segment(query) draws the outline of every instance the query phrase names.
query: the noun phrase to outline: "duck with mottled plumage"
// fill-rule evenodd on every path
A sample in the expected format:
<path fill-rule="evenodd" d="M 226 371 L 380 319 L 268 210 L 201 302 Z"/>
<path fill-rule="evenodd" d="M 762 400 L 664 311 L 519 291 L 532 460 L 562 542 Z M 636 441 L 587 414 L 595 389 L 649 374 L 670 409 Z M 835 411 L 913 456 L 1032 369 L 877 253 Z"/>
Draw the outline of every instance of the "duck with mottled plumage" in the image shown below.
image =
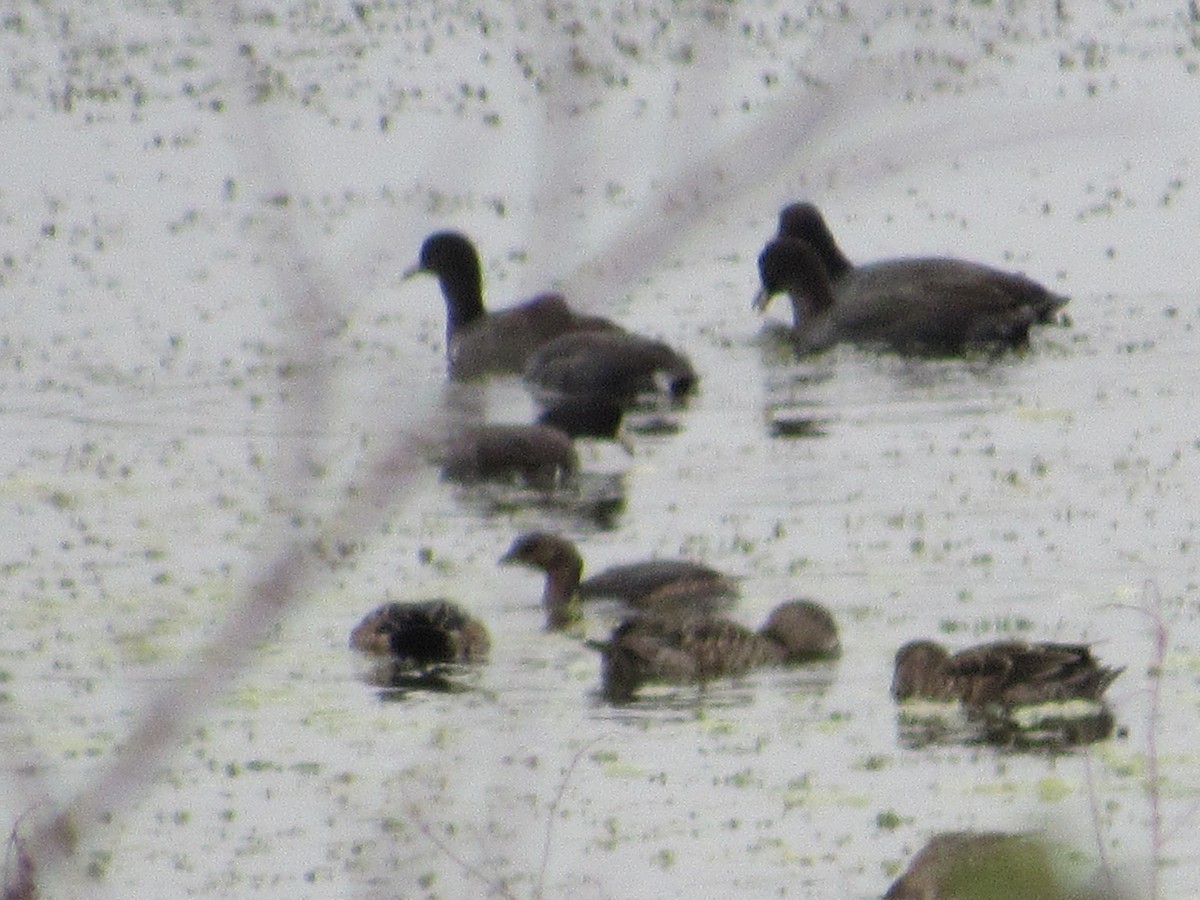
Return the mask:
<path fill-rule="evenodd" d="M 653 614 L 626 619 L 613 632 L 608 641 L 590 644 L 602 654 L 602 680 L 604 696 L 611 702 L 628 702 L 642 685 L 649 683 L 698 683 L 738 676 L 766 666 L 791 666 L 836 658 L 841 653 L 835 622 L 826 608 L 810 600 L 795 600 L 779 605 L 757 632 L 728 619 L 706 614 Z"/>
<path fill-rule="evenodd" d="M 442 599 L 412 602 L 389 602 L 368 613 L 351 632 L 350 646 L 359 652 L 393 661 L 403 668 L 419 671 L 444 665 L 481 663 L 486 659 L 490 650 L 490 638 L 486 627 L 456 604 Z"/>
<path fill-rule="evenodd" d="M 896 654 L 891 694 L 896 701 L 919 699 L 938 701 L 958 701 L 968 707 L 1001 706 L 1009 707 L 1074 700 L 1099 701 L 1107 688 L 1125 669 L 1101 666 L 1087 645 L 1043 642 L 997 641 L 968 648 L 952 655 L 941 645 L 928 639 L 906 643 Z"/>

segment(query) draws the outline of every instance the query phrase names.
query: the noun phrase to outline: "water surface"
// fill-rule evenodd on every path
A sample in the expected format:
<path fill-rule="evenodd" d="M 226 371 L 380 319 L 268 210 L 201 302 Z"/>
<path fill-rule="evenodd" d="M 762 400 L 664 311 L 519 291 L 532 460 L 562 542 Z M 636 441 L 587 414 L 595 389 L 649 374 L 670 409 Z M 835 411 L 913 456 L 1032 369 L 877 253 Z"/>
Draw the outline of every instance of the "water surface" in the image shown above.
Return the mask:
<path fill-rule="evenodd" d="M 953 5 L 944 11 L 845 5 L 799 17 L 773 4 L 594 6 L 477 10 L 441 3 L 260 10 L 239 25 L 237 64 L 219 53 L 223 32 L 198 6 L 16 12 L 0 33 L 14 76 L 0 112 L 13 138 L 0 212 L 5 249 L 0 457 L 6 527 L 0 660 L 8 822 L 26 810 L 37 782 L 67 792 L 114 755 L 146 700 L 212 633 L 277 538 L 311 534 L 388 437 L 445 411 L 442 304 L 433 281 L 398 282 L 428 230 L 452 225 L 478 238 L 496 305 L 562 277 L 582 303 L 687 349 L 704 380 L 674 433 L 638 435 L 632 458 L 608 446 L 583 451 L 602 506 L 462 491 L 425 474 L 372 533 L 331 553 L 304 606 L 280 624 L 233 692 L 216 696 L 144 796 L 82 848 L 54 895 L 171 896 L 694 896 L 698 884 L 732 896 L 877 897 L 918 846 L 941 829 L 1047 827 L 1093 866 L 1097 838 L 1120 868 L 1144 884 L 1150 842 L 1145 784 L 1152 640 L 1142 607 L 1160 601 L 1171 630 L 1157 733 L 1168 827 L 1163 896 L 1186 896 L 1198 877 L 1185 816 L 1194 805 L 1197 420 L 1194 160 L 1196 23 L 1109 7 L 1057 19 L 1042 5 Z M 737 619 L 754 626 L 781 600 L 812 595 L 833 609 L 843 633 L 844 659 L 812 671 L 768 672 L 709 690 L 661 689 L 617 710 L 597 698 L 599 662 L 576 635 L 544 635 L 536 575 L 495 566 L 516 532 L 550 526 L 576 537 L 590 568 L 653 555 L 693 556 L 744 578 Z M 750 313 L 755 257 L 785 199 L 814 198 L 854 259 L 945 252 L 1021 269 L 1072 296 L 1069 323 L 1039 331 L 1027 352 L 967 361 L 913 361 L 846 348 L 800 362 Z M 887 691 L 893 650 L 916 635 L 959 645 L 1000 635 L 1091 642 L 1104 661 L 1128 667 L 1111 691 L 1115 733 L 1088 748 L 1057 752 L 903 740 Z M 446 595 L 468 605 L 493 629 L 493 660 L 452 693 L 380 691 L 345 646 L 350 627 L 380 601 Z M 295 213 L 324 290 L 338 302 L 322 348 L 336 383 L 327 423 L 295 417 L 299 361 L 289 357 L 289 282 L 280 276 L 284 214 Z M 488 419 L 522 421 L 532 409 L 521 385 L 498 380 L 468 399 Z M 312 455 L 311 482 L 280 482 L 280 461 L 298 445 Z M 253 166 L 256 126 L 287 151 L 266 174 Z M 237 65 L 248 67 L 256 119 L 236 115 Z M 585 617 L 586 635 L 603 637 L 614 613 L 600 607 Z"/>

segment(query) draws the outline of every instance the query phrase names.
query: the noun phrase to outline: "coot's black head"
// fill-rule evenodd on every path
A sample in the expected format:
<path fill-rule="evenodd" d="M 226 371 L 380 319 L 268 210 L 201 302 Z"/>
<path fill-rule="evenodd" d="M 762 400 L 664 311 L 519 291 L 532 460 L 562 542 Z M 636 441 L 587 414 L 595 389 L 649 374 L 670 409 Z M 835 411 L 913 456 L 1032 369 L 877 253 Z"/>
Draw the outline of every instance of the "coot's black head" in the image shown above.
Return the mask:
<path fill-rule="evenodd" d="M 822 214 L 814 204 L 806 202 L 797 202 L 784 207 L 780 212 L 778 237 L 803 241 L 813 248 L 822 262 L 830 279 L 836 280 L 852 270 L 852 264 L 839 247 Z"/>
<path fill-rule="evenodd" d="M 461 233 L 453 231 L 443 231 L 430 234 L 422 244 L 418 264 L 412 271 L 426 272 L 440 276 L 459 272 L 464 273 L 478 272 L 480 268 L 477 253 L 471 241 Z"/>
<path fill-rule="evenodd" d="M 780 211 L 778 235 L 782 237 L 788 237 L 811 241 L 815 238 L 827 232 L 828 228 L 821 213 L 814 204 L 806 202 L 798 202 L 786 206 Z"/>
<path fill-rule="evenodd" d="M 423 272 L 438 277 L 447 308 L 448 347 L 453 334 L 485 315 L 482 294 L 482 270 L 476 250 L 468 238 L 459 232 L 444 231 L 430 234 L 422 244 L 418 263 L 402 273 L 405 280 Z"/>
<path fill-rule="evenodd" d="M 760 311 L 766 308 L 771 298 L 776 294 L 789 292 L 803 294 L 816 299 L 829 292 L 829 276 L 817 252 L 806 242 L 793 239 L 778 239 L 770 242 L 765 246 L 758 259 L 761 289 L 754 302 L 754 307 Z"/>

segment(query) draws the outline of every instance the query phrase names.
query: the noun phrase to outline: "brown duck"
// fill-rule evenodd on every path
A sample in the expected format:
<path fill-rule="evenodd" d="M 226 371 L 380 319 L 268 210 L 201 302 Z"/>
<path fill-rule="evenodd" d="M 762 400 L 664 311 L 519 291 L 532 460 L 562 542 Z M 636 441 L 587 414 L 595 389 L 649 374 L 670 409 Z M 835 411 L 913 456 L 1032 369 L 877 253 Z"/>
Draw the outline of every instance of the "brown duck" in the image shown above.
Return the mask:
<path fill-rule="evenodd" d="M 894 700 L 924 699 L 938 701 L 959 701 L 968 706 L 1002 705 L 1007 707 L 1078 699 L 1097 700 L 1124 669 L 1100 665 L 1086 644 L 1028 643 L 1017 641 L 999 641 L 968 648 L 952 655 L 941 645 L 927 639 L 907 643 L 897 651 L 891 692 Z"/>
<path fill-rule="evenodd" d="M 486 660 L 490 649 L 490 638 L 486 627 L 453 602 L 437 599 L 415 602 L 392 602 L 384 604 L 365 616 L 350 634 L 350 647 L 370 655 L 389 658 L 408 668 L 420 670 L 447 664 L 474 664 Z"/>
<path fill-rule="evenodd" d="M 602 655 L 602 679 L 605 696 L 612 702 L 629 701 L 643 683 L 700 683 L 740 675 L 765 666 L 795 665 L 835 658 L 840 652 L 836 626 L 830 612 L 811 600 L 795 600 L 779 605 L 757 632 L 728 619 L 704 614 L 650 614 L 625 620 L 616 628 L 607 642 L 590 642 Z"/>
<path fill-rule="evenodd" d="M 687 560 L 652 560 L 612 567 L 582 582 L 583 561 L 574 543 L 560 535 L 538 531 L 519 535 L 501 559 L 500 564 L 519 564 L 543 571 L 546 577 L 542 604 L 547 614 L 547 629 L 564 628 L 574 620 L 576 599 L 610 597 L 634 608 L 645 608 L 665 604 L 673 606 L 710 603 L 719 598 L 728 599 L 736 594 L 736 586 L 730 578 L 705 565 Z"/>

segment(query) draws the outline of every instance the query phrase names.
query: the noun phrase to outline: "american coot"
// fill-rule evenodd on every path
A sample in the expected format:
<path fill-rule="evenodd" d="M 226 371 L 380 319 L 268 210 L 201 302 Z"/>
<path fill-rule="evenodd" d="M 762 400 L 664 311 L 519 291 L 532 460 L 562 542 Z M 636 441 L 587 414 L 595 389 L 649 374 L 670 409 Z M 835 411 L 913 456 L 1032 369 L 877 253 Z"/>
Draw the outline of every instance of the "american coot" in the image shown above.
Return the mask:
<path fill-rule="evenodd" d="M 709 567 L 686 560 L 654 560 L 617 567 L 603 572 L 581 584 L 583 561 L 574 543 L 559 535 L 547 532 L 529 532 L 518 536 L 500 561 L 504 564 L 520 564 L 543 571 L 546 575 L 543 600 L 549 630 L 562 629 L 576 619 L 576 598 L 613 597 L 635 608 L 655 603 L 655 593 L 666 606 L 681 607 L 689 604 L 710 605 L 716 597 L 727 598 L 737 591 L 732 581 Z"/>
<path fill-rule="evenodd" d="M 579 396 L 604 398 L 625 406 L 633 404 L 639 396 L 658 391 L 661 384 L 670 400 L 681 400 L 693 391 L 699 381 L 696 372 L 686 357 L 663 342 L 625 332 L 592 330 L 564 334 L 544 344 L 529 357 L 524 373 L 525 379 L 536 395 L 543 397 Z"/>
<path fill-rule="evenodd" d="M 987 285 L 1033 308 L 1040 322 L 1050 322 L 1055 312 L 1068 302 L 1068 298 L 1055 294 L 1026 276 L 993 268 L 979 263 L 944 257 L 921 257 L 886 260 L 855 267 L 838 246 L 820 211 L 812 203 L 795 203 L 787 206 L 780 212 L 778 237 L 803 240 L 817 251 L 832 283 L 836 285 L 846 278 L 860 278 L 876 284 L 908 279 L 923 283 L 938 283 L 957 287 L 968 294 L 981 285 Z"/>
<path fill-rule="evenodd" d="M 642 684 L 656 682 L 691 683 L 736 676 L 764 666 L 800 664 L 834 658 L 841 652 L 834 620 L 826 609 L 813 601 L 800 600 L 783 603 L 772 612 L 764 626 L 756 632 L 727 619 L 705 614 L 662 615 L 655 613 L 628 619 L 618 625 L 607 642 L 590 644 L 603 655 L 602 679 L 605 697 L 614 702 L 630 701 Z"/>
<path fill-rule="evenodd" d="M 1097 700 L 1124 669 L 1101 666 L 1086 645 L 1075 644 L 998 641 L 969 648 L 952 655 L 941 645 L 927 639 L 906 643 L 897 653 L 891 691 L 894 700 L 924 699 L 938 701 L 960 701 L 965 705 L 975 707 L 995 705 L 1012 706 L 1072 700 Z"/>
<path fill-rule="evenodd" d="M 965 261 L 945 258 L 899 259 L 854 267 L 841 251 L 815 205 L 794 203 L 781 212 L 779 235 L 766 245 L 758 261 L 762 287 L 754 302 L 763 311 L 774 294 L 786 292 L 792 296 L 795 335 L 803 350 L 818 350 L 840 341 L 889 346 L 902 353 L 952 355 L 980 346 L 1017 345 L 1027 341 L 1030 325 L 1052 321 L 1055 312 L 1069 301 L 1024 276 Z"/>
<path fill-rule="evenodd" d="M 615 324 L 603 318 L 574 313 L 561 295 L 554 293 L 541 294 L 520 305 L 490 313 L 485 312 L 482 293 L 482 272 L 476 249 L 467 237 L 457 232 L 446 231 L 432 234 L 423 242 L 418 263 L 404 273 L 404 279 L 423 272 L 438 276 L 447 309 L 447 356 L 450 375 L 456 379 L 469 379 L 489 374 L 521 374 L 530 354 L 543 343 L 561 334 L 577 330 L 619 330 Z"/>
<path fill-rule="evenodd" d="M 486 659 L 490 649 L 490 640 L 486 627 L 451 601 L 437 599 L 415 602 L 390 602 L 379 607 L 364 617 L 351 633 L 350 646 L 354 649 L 370 655 L 390 658 L 415 670 L 426 669 L 436 665 L 480 663 Z"/>
<path fill-rule="evenodd" d="M 526 485 L 543 491 L 572 482 L 579 469 L 579 459 L 572 439 L 580 437 L 616 440 L 629 452 L 630 446 L 621 429 L 623 410 L 616 404 L 603 400 L 569 398 L 542 412 L 536 424 L 490 424 L 466 427 L 456 431 L 434 451 L 434 461 L 441 464 L 443 478 L 460 483 L 519 479 Z"/>

